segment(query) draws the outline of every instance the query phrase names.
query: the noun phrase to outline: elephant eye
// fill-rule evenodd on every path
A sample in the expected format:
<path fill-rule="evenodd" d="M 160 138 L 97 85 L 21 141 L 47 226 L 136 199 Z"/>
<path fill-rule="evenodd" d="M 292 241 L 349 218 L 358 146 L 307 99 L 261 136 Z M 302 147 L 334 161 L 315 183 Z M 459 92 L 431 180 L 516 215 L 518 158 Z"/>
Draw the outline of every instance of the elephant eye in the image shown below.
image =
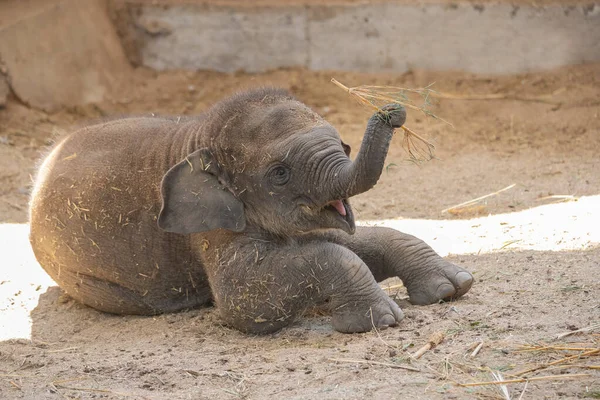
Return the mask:
<path fill-rule="evenodd" d="M 271 181 L 276 185 L 282 185 L 286 184 L 289 180 L 290 176 L 290 172 L 288 168 L 287 167 L 282 165 L 278 165 L 271 170 Z"/>

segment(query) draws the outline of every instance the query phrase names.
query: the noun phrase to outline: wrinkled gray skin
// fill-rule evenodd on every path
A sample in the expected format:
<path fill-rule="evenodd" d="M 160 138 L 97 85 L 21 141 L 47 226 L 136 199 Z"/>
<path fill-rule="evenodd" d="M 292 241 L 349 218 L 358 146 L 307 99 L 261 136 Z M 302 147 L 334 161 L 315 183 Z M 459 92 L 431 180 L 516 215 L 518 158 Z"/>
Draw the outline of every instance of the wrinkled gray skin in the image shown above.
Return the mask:
<path fill-rule="evenodd" d="M 392 105 L 369 119 L 361 148 L 353 163 L 349 157 L 349 150 L 332 126 L 284 90 L 260 89 L 240 94 L 216 105 L 207 113 L 191 119 L 135 118 L 117 120 L 81 129 L 60 142 L 43 163 L 35 184 L 30 213 L 31 225 L 30 240 L 39 263 L 68 294 L 82 303 L 109 313 L 147 315 L 175 311 L 214 302 L 225 322 L 245 332 L 268 333 L 288 325 L 309 306 L 324 305 L 331 309 L 333 327 L 340 332 L 361 332 L 396 325 L 403 317 L 402 311 L 380 288 L 376 282 L 396 276 L 403 280 L 413 304 L 428 304 L 461 296 L 470 289 L 473 279 L 468 272 L 442 259 L 429 246 L 415 237 L 387 228 L 356 228 L 348 198 L 374 187 L 381 173 L 393 131 L 405 122 L 405 109 Z"/>

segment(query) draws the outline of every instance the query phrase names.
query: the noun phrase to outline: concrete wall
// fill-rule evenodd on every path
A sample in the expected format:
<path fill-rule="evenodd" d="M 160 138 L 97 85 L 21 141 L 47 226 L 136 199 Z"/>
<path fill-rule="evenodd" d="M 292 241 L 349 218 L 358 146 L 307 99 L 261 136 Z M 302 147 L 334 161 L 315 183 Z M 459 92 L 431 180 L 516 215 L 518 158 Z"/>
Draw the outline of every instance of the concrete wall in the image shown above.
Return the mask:
<path fill-rule="evenodd" d="M 316 70 L 329 69 L 403 72 L 412 68 L 444 70 L 452 69 L 483 73 L 516 73 L 600 60 L 600 4 L 577 5 L 515 6 L 508 4 L 427 4 L 419 5 L 384 3 L 324 6 L 238 7 L 191 5 L 172 5 L 166 6 L 138 5 L 134 17 L 138 57 L 142 64 L 155 69 L 208 69 L 229 72 L 239 70 L 257 72 L 280 67 L 301 66 Z"/>

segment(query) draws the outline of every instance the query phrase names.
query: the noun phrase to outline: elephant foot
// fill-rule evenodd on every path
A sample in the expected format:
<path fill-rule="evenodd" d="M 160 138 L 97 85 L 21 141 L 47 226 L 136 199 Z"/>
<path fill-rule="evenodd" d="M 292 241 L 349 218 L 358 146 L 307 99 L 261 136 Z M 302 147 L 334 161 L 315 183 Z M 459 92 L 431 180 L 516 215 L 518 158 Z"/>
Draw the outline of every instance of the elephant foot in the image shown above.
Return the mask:
<path fill-rule="evenodd" d="M 473 276 L 465 270 L 447 261 L 441 259 L 435 265 L 420 273 L 417 279 L 413 279 L 409 282 L 405 282 L 408 292 L 411 304 L 424 305 L 457 299 L 469 291 L 474 281 Z"/>
<path fill-rule="evenodd" d="M 402 311 L 399 307 L 388 295 L 381 291 L 376 301 L 370 303 L 363 300 L 354 302 L 350 301 L 337 306 L 333 310 L 332 323 L 335 330 L 344 333 L 358 333 L 370 331 L 374 328 L 380 329 L 384 329 L 391 326 L 395 326 L 405 317 Z"/>

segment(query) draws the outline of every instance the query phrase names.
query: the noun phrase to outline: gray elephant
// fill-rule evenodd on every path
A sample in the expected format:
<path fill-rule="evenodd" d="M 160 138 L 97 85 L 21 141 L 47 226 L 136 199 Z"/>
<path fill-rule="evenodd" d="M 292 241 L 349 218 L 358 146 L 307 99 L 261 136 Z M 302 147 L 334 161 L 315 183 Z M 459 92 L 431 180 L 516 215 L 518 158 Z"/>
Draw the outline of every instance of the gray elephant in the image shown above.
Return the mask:
<path fill-rule="evenodd" d="M 215 105 L 207 113 L 191 118 L 124 118 L 80 129 L 59 142 L 41 166 L 34 187 L 30 211 L 30 240 L 38 262 L 71 297 L 85 304 L 108 313 L 152 315 L 215 303 L 225 323 L 248 333 L 269 333 L 288 325 L 308 307 L 322 304 L 331 310 L 333 327 L 340 332 L 362 332 L 395 325 L 404 317 L 400 307 L 383 292 L 376 282 L 398 276 L 407 288 L 412 304 L 428 304 L 456 298 L 469 291 L 473 281 L 471 274 L 443 259 L 422 241 L 389 228 L 356 227 L 348 198 L 373 188 L 381 173 L 393 132 L 405 122 L 405 109 L 391 104 L 370 118 L 360 150 L 353 163 L 349 157 L 350 149 L 332 126 L 286 91 L 279 89 L 258 89 L 236 95 Z"/>

